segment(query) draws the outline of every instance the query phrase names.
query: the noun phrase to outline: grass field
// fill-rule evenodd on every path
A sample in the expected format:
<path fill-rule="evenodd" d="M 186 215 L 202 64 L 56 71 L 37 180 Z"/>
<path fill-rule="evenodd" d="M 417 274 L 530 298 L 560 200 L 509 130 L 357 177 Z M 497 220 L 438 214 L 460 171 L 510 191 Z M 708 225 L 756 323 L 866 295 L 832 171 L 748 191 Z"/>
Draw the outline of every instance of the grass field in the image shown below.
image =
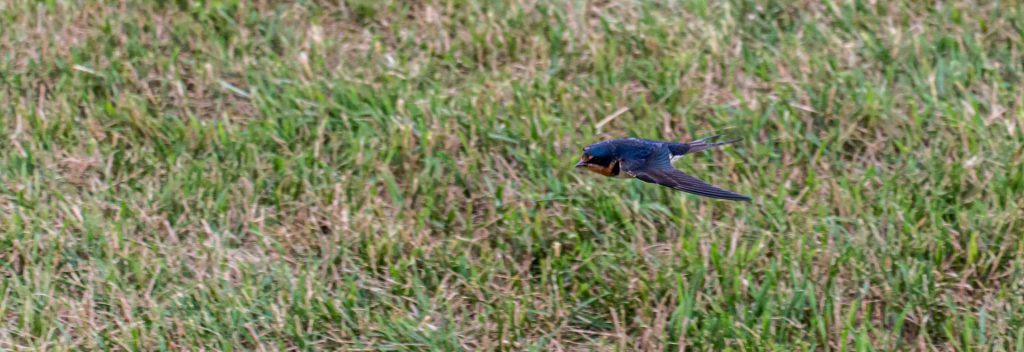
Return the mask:
<path fill-rule="evenodd" d="M 1024 7 L 1014 1 L 666 1 L 348 1 L 338 5 L 315 1 L 0 1 L 0 349 L 11 350 L 531 350 L 951 350 L 1024 351 Z M 734 146 L 689 157 L 676 166 L 700 178 L 754 198 L 750 203 L 707 200 L 632 180 L 609 179 L 572 169 L 584 145 L 623 136 L 685 141 L 720 133 L 745 139 Z"/>

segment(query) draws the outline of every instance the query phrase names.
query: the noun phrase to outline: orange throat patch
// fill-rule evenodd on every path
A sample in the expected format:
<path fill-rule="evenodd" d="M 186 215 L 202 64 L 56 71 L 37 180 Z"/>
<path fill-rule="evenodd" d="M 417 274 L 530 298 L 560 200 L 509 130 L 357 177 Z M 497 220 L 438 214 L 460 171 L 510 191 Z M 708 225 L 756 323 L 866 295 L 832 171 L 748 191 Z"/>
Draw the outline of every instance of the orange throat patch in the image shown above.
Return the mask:
<path fill-rule="evenodd" d="M 616 176 L 616 172 L 618 168 L 618 162 L 617 160 L 610 163 L 607 167 L 603 167 L 599 165 L 593 164 L 586 164 L 587 169 L 593 172 L 601 174 L 605 176 L 612 177 Z"/>

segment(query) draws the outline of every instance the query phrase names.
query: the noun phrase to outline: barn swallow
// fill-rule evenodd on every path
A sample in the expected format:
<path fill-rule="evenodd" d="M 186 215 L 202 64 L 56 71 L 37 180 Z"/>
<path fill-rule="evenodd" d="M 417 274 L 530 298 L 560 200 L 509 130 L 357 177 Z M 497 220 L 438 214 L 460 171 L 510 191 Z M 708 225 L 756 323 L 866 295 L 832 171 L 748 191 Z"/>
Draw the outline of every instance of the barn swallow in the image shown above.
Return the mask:
<path fill-rule="evenodd" d="M 610 140 L 597 143 L 584 147 L 581 159 L 576 163 L 575 168 L 583 168 L 609 177 L 636 178 L 648 183 L 653 183 L 705 197 L 739 201 L 750 201 L 749 197 L 710 185 L 673 167 L 671 163 L 685 155 L 737 142 L 739 139 L 721 142 L 713 142 L 720 134 L 690 142 L 681 143 L 631 138 Z"/>

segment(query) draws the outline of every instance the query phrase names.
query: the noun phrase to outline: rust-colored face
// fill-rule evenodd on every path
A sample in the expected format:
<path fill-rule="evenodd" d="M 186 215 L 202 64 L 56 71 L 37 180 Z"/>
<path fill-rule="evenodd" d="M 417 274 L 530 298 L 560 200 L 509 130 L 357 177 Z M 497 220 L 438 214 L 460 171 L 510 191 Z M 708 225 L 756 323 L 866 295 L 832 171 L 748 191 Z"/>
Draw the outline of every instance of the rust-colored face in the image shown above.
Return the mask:
<path fill-rule="evenodd" d="M 588 170 L 605 176 L 614 177 L 620 172 L 619 167 L 618 160 L 600 160 L 596 159 L 592 156 L 585 153 L 576 165 L 577 168 L 584 167 Z"/>

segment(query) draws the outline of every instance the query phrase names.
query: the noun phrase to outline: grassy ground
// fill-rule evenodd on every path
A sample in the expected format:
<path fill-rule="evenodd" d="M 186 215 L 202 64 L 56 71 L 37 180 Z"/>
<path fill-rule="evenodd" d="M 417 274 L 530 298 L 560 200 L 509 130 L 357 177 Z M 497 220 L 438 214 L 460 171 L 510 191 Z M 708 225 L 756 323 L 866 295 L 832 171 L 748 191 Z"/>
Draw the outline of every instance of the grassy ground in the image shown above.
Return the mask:
<path fill-rule="evenodd" d="M 1024 41 L 1024 8 L 1012 1 L 998 2 L 696 0 L 669 2 L 428 0 L 411 2 L 349 1 L 341 5 L 263 1 L 0 1 L 0 349 L 208 349 L 529 350 L 1024 350 Z M 733 147 L 694 156 L 676 165 L 704 179 L 755 198 L 749 203 L 710 201 L 634 181 L 601 178 L 572 169 L 582 147 L 600 139 L 629 136 L 683 141 L 719 133 L 745 138 Z"/>

